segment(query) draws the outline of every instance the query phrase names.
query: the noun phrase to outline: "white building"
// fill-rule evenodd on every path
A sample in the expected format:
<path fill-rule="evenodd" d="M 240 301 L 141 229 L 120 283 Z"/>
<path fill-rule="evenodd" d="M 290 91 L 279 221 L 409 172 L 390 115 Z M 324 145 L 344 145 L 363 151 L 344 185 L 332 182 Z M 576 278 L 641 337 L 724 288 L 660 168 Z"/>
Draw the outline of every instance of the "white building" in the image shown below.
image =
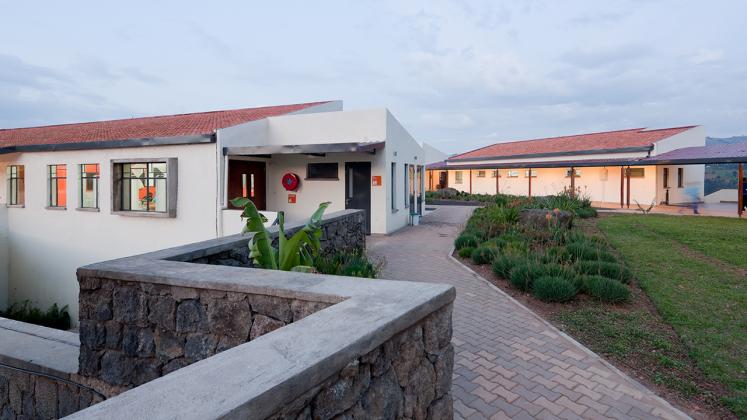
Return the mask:
<path fill-rule="evenodd" d="M 628 206 L 637 202 L 643 205 L 666 203 L 675 204 L 692 202 L 703 198 L 704 164 L 672 165 L 657 161 L 656 157 L 675 150 L 705 145 L 705 129 L 699 126 L 661 129 L 634 129 L 530 140 L 499 143 L 451 157 L 442 162 L 428 165 L 427 186 L 428 190 L 449 187 L 469 193 L 527 195 L 543 196 L 555 194 L 573 187 L 576 193 L 595 202 L 613 203 Z M 572 169 L 576 176 L 571 180 L 570 174 Z"/>
<path fill-rule="evenodd" d="M 242 228 L 238 209 L 231 209 L 229 199 L 239 196 L 249 196 L 260 209 L 270 212 L 285 211 L 287 220 L 306 218 L 324 201 L 332 201 L 328 212 L 349 208 L 367 209 L 370 233 L 388 233 L 409 224 L 412 215 L 422 213 L 425 151 L 388 110 L 342 111 L 342 101 L 325 102 L 40 127 L 0 130 L 0 179 L 5 187 L 0 195 L 0 307 L 28 298 L 42 308 L 57 302 L 77 313 L 77 284 L 74 270 L 82 265 L 236 233 Z M 286 189 L 281 180 L 285 179 L 299 183 Z"/>

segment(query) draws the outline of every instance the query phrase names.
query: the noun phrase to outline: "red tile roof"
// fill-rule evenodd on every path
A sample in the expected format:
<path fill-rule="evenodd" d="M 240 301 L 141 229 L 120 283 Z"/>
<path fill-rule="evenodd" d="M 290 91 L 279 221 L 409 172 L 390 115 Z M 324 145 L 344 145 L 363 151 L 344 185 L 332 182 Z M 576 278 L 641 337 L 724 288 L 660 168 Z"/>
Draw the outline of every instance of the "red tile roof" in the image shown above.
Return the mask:
<path fill-rule="evenodd" d="M 516 157 L 539 154 L 545 155 L 560 154 L 576 152 L 586 152 L 596 150 L 610 150 L 650 146 L 659 141 L 695 127 L 695 126 L 681 127 L 651 130 L 644 128 L 640 128 L 558 137 L 500 143 L 495 144 L 451 157 L 449 161 L 469 159 L 508 157 Z"/>
<path fill-rule="evenodd" d="M 308 103 L 195 113 L 79 123 L 24 128 L 0 129 L 0 148 L 19 146 L 54 145 L 103 141 L 163 137 L 170 137 L 211 134 L 218 129 L 269 117 L 287 114 L 327 102 Z"/>

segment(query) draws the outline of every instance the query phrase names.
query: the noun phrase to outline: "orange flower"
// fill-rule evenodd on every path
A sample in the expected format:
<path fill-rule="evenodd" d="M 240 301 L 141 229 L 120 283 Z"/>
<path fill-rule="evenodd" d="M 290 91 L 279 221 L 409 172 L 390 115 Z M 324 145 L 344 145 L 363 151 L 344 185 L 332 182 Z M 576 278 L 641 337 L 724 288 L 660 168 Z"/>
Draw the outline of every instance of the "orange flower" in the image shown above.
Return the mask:
<path fill-rule="evenodd" d="M 552 214 L 548 212 L 546 215 L 546 220 L 551 221 L 552 219 Z"/>
<path fill-rule="evenodd" d="M 560 209 L 559 208 L 555 208 L 553 211 L 556 215 L 560 213 Z"/>

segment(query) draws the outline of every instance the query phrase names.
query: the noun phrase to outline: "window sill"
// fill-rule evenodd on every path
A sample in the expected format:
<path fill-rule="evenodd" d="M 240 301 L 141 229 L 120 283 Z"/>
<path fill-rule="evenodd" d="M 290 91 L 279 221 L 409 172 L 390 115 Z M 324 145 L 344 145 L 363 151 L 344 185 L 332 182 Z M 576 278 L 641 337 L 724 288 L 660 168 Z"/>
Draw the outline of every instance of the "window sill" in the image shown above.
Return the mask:
<path fill-rule="evenodd" d="M 63 211 L 67 210 L 67 207 L 48 206 L 47 207 L 46 205 L 45 209 L 50 210 L 63 210 Z"/>
<path fill-rule="evenodd" d="M 25 208 L 25 205 L 23 204 L 16 204 L 14 205 L 10 204 L 6 204 L 6 208 Z"/>
<path fill-rule="evenodd" d="M 89 212 L 100 212 L 100 209 L 98 208 L 89 208 L 80 207 L 76 208 L 76 211 Z"/>
<path fill-rule="evenodd" d="M 111 214 L 115 215 L 133 217 L 142 217 L 165 218 L 175 218 L 177 214 L 171 214 L 167 212 L 149 212 L 127 211 L 112 211 Z"/>

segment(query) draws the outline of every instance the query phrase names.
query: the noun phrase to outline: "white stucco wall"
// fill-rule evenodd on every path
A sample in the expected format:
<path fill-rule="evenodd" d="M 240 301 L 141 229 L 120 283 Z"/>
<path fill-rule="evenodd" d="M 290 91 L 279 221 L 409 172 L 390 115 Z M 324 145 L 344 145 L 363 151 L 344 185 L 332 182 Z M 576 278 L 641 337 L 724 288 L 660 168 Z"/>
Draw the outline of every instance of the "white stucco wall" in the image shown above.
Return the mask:
<path fill-rule="evenodd" d="M 672 150 L 686 147 L 705 146 L 706 132 L 705 127 L 701 126 L 697 126 L 662 140 L 654 144 L 654 149 L 652 152 L 652 156 L 668 152 Z"/>
<path fill-rule="evenodd" d="M 216 150 L 214 144 L 190 145 L 54 152 L 22 153 L 11 162 L 0 162 L 0 180 L 5 187 L 5 168 L 8 163 L 25 165 L 25 208 L 7 208 L 9 248 L 9 287 L 10 303 L 29 298 L 44 309 L 55 302 L 62 305 L 69 305 L 71 314 L 76 318 L 78 289 L 75 273 L 77 267 L 91 263 L 150 251 L 211 238 L 216 236 L 216 209 L 215 205 L 216 175 Z M 160 218 L 111 215 L 111 185 L 110 160 L 129 158 L 178 158 L 178 197 L 176 218 Z M 100 163 L 99 203 L 100 212 L 77 211 L 78 193 L 78 165 L 82 163 Z M 67 192 L 67 210 L 46 210 L 47 164 L 67 164 L 68 173 Z M 3 188 L 0 203 L 5 203 L 5 188 Z"/>
<path fill-rule="evenodd" d="M 659 198 L 659 202 L 665 202 L 666 192 L 663 181 L 664 175 L 664 168 L 669 168 L 669 203 L 674 204 L 691 203 L 695 201 L 702 201 L 704 198 L 705 165 L 670 165 L 666 166 L 659 166 L 657 169 L 657 193 Z M 678 168 L 683 168 L 683 187 L 678 187 L 678 176 L 677 172 Z M 697 197 L 693 197 L 692 192 L 697 193 Z"/>
<path fill-rule="evenodd" d="M 9 275 L 9 244 L 7 218 L 7 208 L 4 206 L 0 206 L 0 310 L 6 309 L 8 305 Z"/>
<path fill-rule="evenodd" d="M 410 221 L 412 209 L 405 207 L 405 197 L 409 195 L 409 191 L 404 191 L 404 164 L 425 166 L 425 153 L 422 147 L 392 114 L 386 111 L 386 128 L 387 138 L 385 175 L 384 179 L 386 202 L 385 212 L 388 212 L 387 233 L 394 231 L 408 225 Z M 423 168 L 423 180 L 417 190 L 424 204 L 424 186 L 426 175 Z M 395 203 L 396 210 L 392 210 L 391 195 L 392 181 L 394 181 L 396 196 Z M 395 180 L 391 179 L 391 164 L 396 163 Z M 417 183 L 417 168 L 414 179 Z"/>

